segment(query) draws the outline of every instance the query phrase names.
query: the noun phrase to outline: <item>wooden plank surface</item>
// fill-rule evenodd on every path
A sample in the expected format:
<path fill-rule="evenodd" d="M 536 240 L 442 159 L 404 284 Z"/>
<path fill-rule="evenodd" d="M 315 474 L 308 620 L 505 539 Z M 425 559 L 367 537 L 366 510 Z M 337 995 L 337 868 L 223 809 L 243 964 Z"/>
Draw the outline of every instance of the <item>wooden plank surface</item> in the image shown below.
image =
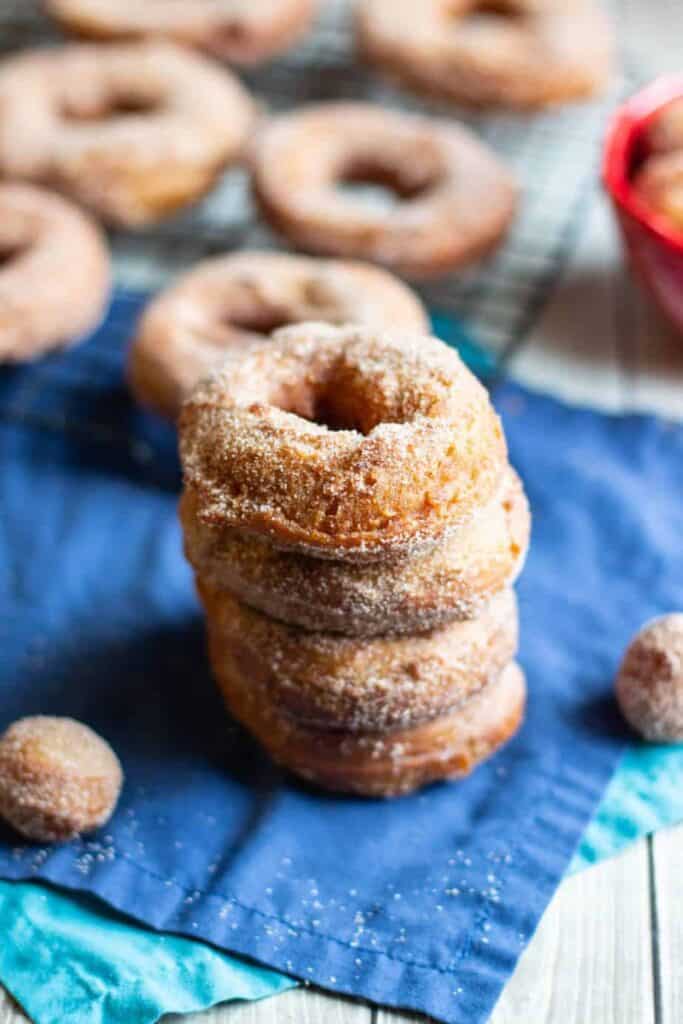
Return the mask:
<path fill-rule="evenodd" d="M 658 1014 L 657 1024 L 679 1024 L 683 1018 L 683 825 L 673 829 L 663 831 L 653 836 L 650 842 L 652 865 L 652 889 L 654 896 L 654 922 L 655 980 Z"/>

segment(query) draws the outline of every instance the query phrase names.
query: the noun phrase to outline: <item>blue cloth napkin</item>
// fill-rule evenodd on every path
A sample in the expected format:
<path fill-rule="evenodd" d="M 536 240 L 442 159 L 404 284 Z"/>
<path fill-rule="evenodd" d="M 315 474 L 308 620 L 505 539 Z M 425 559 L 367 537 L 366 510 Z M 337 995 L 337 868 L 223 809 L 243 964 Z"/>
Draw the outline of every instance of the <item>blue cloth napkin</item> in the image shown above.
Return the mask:
<path fill-rule="evenodd" d="M 8 830 L 0 836 L 0 875 L 9 878 L 37 877 L 89 891 L 149 925 L 194 936 L 334 990 L 468 1024 L 484 1021 L 556 886 L 625 744 L 625 735 L 611 700 L 611 680 L 620 650 L 643 619 L 682 602 L 681 522 L 679 491 L 683 431 L 648 417 L 611 418 L 575 409 L 507 384 L 497 394 L 514 461 L 523 475 L 535 514 L 535 538 L 520 590 L 524 663 L 531 688 L 525 729 L 503 753 L 462 784 L 440 785 L 401 801 L 381 802 L 325 796 L 283 777 L 243 732 L 225 719 L 205 662 L 201 622 L 182 555 L 175 513 L 178 479 L 172 432 L 133 409 L 121 383 L 122 350 L 138 305 L 122 297 L 95 338 L 82 348 L 32 367 L 6 372 L 0 382 L 0 463 L 3 467 L 0 518 L 0 593 L 3 660 L 0 669 L 0 725 L 30 712 L 65 713 L 81 717 L 113 741 L 127 769 L 127 784 L 116 816 L 103 834 L 56 849 L 20 848 Z"/>

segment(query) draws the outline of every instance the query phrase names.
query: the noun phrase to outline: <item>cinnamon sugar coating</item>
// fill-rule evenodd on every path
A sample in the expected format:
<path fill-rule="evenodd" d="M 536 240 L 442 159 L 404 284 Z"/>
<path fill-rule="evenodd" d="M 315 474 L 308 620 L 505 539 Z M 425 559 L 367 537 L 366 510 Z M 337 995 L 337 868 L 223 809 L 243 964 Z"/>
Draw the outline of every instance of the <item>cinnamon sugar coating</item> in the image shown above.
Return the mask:
<path fill-rule="evenodd" d="M 433 338 L 396 332 L 382 333 L 366 328 L 306 324 L 277 331 L 272 340 L 239 358 L 226 359 L 220 370 L 194 391 L 183 407 L 179 428 L 185 487 L 192 496 L 199 522 L 266 537 L 277 547 L 334 559 L 372 561 L 433 546 L 445 533 L 468 521 L 498 490 L 507 464 L 505 436 L 485 390 L 452 349 Z"/>
<path fill-rule="evenodd" d="M 277 327 L 307 321 L 365 324 L 380 328 L 398 328 L 424 333 L 429 330 L 429 319 L 417 295 L 395 277 L 377 267 L 361 263 L 314 260 L 295 255 L 272 252 L 244 251 L 201 261 L 151 302 L 143 314 L 129 357 L 128 374 L 133 393 L 141 403 L 170 418 L 177 418 L 182 401 L 196 384 L 228 352 L 244 352 Z"/>
<path fill-rule="evenodd" d="M 606 18 L 594 0 L 457 0 L 422 0 L 417 18 L 413 0 L 359 0 L 356 20 L 359 48 L 368 59 L 408 86 L 460 103 L 477 106 L 535 108 L 587 98 L 605 86 L 612 64 L 612 34 Z"/>
<path fill-rule="evenodd" d="M 92 831 L 109 819 L 117 802 L 123 779 L 120 763 L 109 745 L 88 727 L 72 719 L 36 716 L 22 719 L 12 724 L 0 738 L 0 815 L 23 835 L 33 840 L 46 842 L 67 840 L 80 833 Z"/>
<path fill-rule="evenodd" d="M 236 78 L 206 59 L 167 42 L 101 45 L 75 44 L 52 49 L 32 50 L 8 58 L 0 64 L 0 173 L 3 177 L 47 184 L 69 195 L 111 223 L 135 227 L 156 221 L 205 194 L 223 168 L 241 154 L 253 121 L 254 109 L 250 98 Z"/>
<path fill-rule="evenodd" d="M 677 231 L 683 233 L 683 148 L 658 155 L 652 155 L 644 163 L 633 179 L 633 189 L 653 213 L 666 221 Z"/>
<path fill-rule="evenodd" d="M 652 119 L 646 129 L 644 141 L 649 152 L 659 154 L 667 153 L 676 150 L 683 150 L 683 99 L 679 98 L 665 105 Z"/>
<path fill-rule="evenodd" d="M 304 630 L 283 624 L 245 606 L 225 591 L 218 591 L 199 578 L 197 587 L 206 612 L 211 658 L 216 675 L 240 676 L 254 692 L 262 690 L 265 697 L 305 726 L 353 731 L 396 729 L 430 719 L 455 709 L 477 692 L 515 656 L 517 645 L 517 608 L 514 593 L 508 590 L 495 597 L 477 619 L 453 624 L 414 636 L 358 638 Z"/>
<path fill-rule="evenodd" d="M 530 515 L 522 484 L 511 469 L 493 500 L 467 524 L 425 554 L 399 557 L 384 562 L 363 564 L 322 560 L 279 550 L 257 537 L 241 535 L 234 530 L 204 524 L 197 519 L 194 495 L 186 493 L 181 500 L 180 513 L 184 533 L 186 554 L 197 574 L 213 587 L 230 591 L 243 602 L 276 619 L 305 629 L 359 636 L 424 632 L 452 621 L 470 619 L 480 615 L 493 595 L 512 584 L 521 570 L 529 541 Z"/>
<path fill-rule="evenodd" d="M 98 227 L 84 212 L 58 196 L 30 185 L 3 183 L 0 187 L 0 257 L 5 256 L 0 262 L 0 363 L 27 361 L 75 341 L 95 327 L 104 312 L 110 289 L 110 263 L 107 245 Z"/>
<path fill-rule="evenodd" d="M 666 743 L 683 742 L 683 613 L 672 613 L 656 619 L 644 626 L 631 642 L 627 650 L 616 679 L 616 696 L 623 714 L 633 728 L 649 741 Z"/>
<path fill-rule="evenodd" d="M 361 734 L 308 728 L 287 713 L 263 690 L 253 687 L 243 674 L 232 674 L 224 664 L 217 666 L 217 679 L 228 708 L 259 740 L 274 760 L 306 780 L 328 789 L 368 796 L 385 797 L 405 794 L 433 781 L 463 777 L 511 738 L 520 726 L 524 712 L 526 690 L 524 674 L 514 661 L 478 695 L 460 709 L 427 722 L 391 732 L 368 731 Z"/>
<path fill-rule="evenodd" d="M 500 243 L 514 215 L 517 189 L 510 173 L 489 148 L 464 127 L 453 122 L 386 109 L 366 103 L 315 103 L 271 119 L 260 133 L 253 150 L 253 190 L 262 212 L 272 226 L 305 251 L 345 258 L 358 258 L 380 263 L 405 276 L 417 278 L 439 275 L 481 258 Z M 339 187 L 355 181 L 376 182 L 392 188 L 396 200 L 388 208 L 372 206 Z"/>
<path fill-rule="evenodd" d="M 166 38 L 201 49 L 214 56 L 241 65 L 257 64 L 287 49 L 309 26 L 316 9 L 316 0 L 176 0 L 157 0 L 153 3 L 137 0 L 45 0 L 47 9 L 68 30 L 86 38 L 109 40 L 151 39 Z"/>

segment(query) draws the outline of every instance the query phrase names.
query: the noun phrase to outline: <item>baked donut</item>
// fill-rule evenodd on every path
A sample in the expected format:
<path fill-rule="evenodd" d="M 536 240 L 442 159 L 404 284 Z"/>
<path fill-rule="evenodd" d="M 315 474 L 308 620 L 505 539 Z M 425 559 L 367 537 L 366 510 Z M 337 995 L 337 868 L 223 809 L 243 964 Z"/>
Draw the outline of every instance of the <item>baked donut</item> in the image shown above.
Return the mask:
<path fill-rule="evenodd" d="M 465 776 L 515 734 L 523 718 L 526 696 L 525 678 L 519 666 L 513 662 L 477 696 L 456 711 L 417 725 L 389 732 L 350 733 L 309 728 L 301 724 L 268 698 L 261 689 L 252 687 L 250 678 L 241 672 L 233 674 L 223 664 L 216 669 L 219 686 L 229 710 L 262 744 L 274 760 L 294 773 L 324 788 L 367 796 L 384 797 L 405 794 L 433 781 Z"/>
<path fill-rule="evenodd" d="M 430 547 L 494 497 L 507 464 L 504 434 L 484 388 L 464 365 L 455 351 L 436 339 L 413 334 L 379 332 L 365 327 L 306 324 L 283 329 L 242 357 L 226 358 L 220 369 L 189 396 L 180 417 L 180 450 L 186 489 L 195 497 L 197 521 L 267 538 L 278 547 L 333 559 L 373 561 Z"/>
<path fill-rule="evenodd" d="M 478 619 L 455 623 L 419 635 L 360 638 L 308 631 L 279 622 L 242 604 L 228 592 L 213 587 L 199 577 L 198 589 L 206 614 L 212 665 L 218 677 L 241 675 L 253 691 L 262 690 L 265 698 L 308 727 L 352 731 L 396 729 L 429 720 L 459 707 L 502 669 L 516 654 L 518 625 L 515 594 L 509 589 L 494 597 Z"/>
<path fill-rule="evenodd" d="M 665 221 L 669 227 L 683 234 L 683 148 L 647 158 L 633 179 L 633 188 L 640 199 L 655 215 Z"/>
<path fill-rule="evenodd" d="M 226 589 L 248 605 L 276 619 L 306 629 L 345 634 L 356 637 L 424 632 L 452 621 L 476 618 L 495 594 L 512 584 L 522 568 L 529 541 L 530 517 L 528 504 L 519 477 L 510 469 L 495 499 L 471 521 L 426 554 L 395 558 L 388 562 L 360 564 L 322 560 L 278 550 L 262 539 L 242 535 L 230 529 L 202 524 L 197 517 L 195 495 L 184 493 L 180 508 L 186 555 L 197 574 L 213 587 Z"/>
<path fill-rule="evenodd" d="M 679 98 L 667 104 L 657 112 L 648 125 L 644 135 L 644 143 L 648 152 L 660 154 L 683 149 L 683 99 Z"/>
<path fill-rule="evenodd" d="M 478 259 L 500 243 L 513 216 L 517 194 L 511 175 L 490 150 L 461 125 L 360 103 L 319 103 L 271 119 L 255 143 L 252 160 L 254 193 L 264 215 L 274 228 L 304 250 L 341 257 L 370 259 L 415 279 L 440 274 Z M 341 185 L 359 181 L 374 182 L 390 187 L 398 197 L 389 209 L 373 207 L 342 190 Z"/>
<path fill-rule="evenodd" d="M 166 38 L 201 49 L 214 56 L 239 65 L 254 65 L 285 50 L 308 28 L 315 12 L 316 0 L 183 0 L 157 0 L 152 4 L 130 0 L 45 0 L 46 8 L 67 30 L 87 38 L 107 40 L 123 39 Z"/>
<path fill-rule="evenodd" d="M 168 43 L 139 43 L 124 45 L 71 45 L 57 49 L 29 51 L 6 60 L 0 67 L 0 176 L 49 184 L 79 200 L 111 223 L 136 227 L 153 222 L 202 196 L 210 187 L 222 169 L 240 154 L 253 120 L 253 104 L 235 77 L 206 59 Z"/>
<path fill-rule="evenodd" d="M 36 716 L 22 719 L 10 725 L 0 740 L 0 816 L 26 837 L 41 842 L 63 841 L 83 832 L 91 832 L 110 818 L 118 799 L 123 778 L 120 762 L 109 745 L 88 727 L 70 718 Z"/>
<path fill-rule="evenodd" d="M 649 741 L 663 743 L 683 743 L 683 613 L 672 613 L 653 620 L 640 630 L 628 647 L 616 678 L 616 696 L 623 714 L 632 727 Z"/>
<path fill-rule="evenodd" d="M 16 362 L 29 360 L 76 340 L 95 327 L 102 316 L 108 298 L 110 283 L 110 266 L 107 246 L 98 228 L 90 218 L 66 200 L 33 186 L 6 183 L 0 185 L 0 362 Z"/>
<path fill-rule="evenodd" d="M 590 97 L 606 83 L 611 67 L 612 42 L 609 23 L 592 0 L 423 0 L 417 13 L 413 0 L 360 0 L 356 17 L 358 45 L 367 59 L 409 86 L 460 103 L 478 106 L 536 108 Z"/>
<path fill-rule="evenodd" d="M 141 403 L 170 418 L 176 418 L 183 400 L 198 381 L 220 360 L 226 350 L 245 350 L 277 327 L 312 320 L 336 323 L 358 322 L 381 328 L 395 327 L 426 333 L 429 329 L 428 315 L 417 296 L 387 272 L 367 264 L 347 262 L 328 262 L 274 252 L 241 252 L 202 261 L 151 302 L 143 316 L 130 352 L 128 376 L 133 394 Z"/>

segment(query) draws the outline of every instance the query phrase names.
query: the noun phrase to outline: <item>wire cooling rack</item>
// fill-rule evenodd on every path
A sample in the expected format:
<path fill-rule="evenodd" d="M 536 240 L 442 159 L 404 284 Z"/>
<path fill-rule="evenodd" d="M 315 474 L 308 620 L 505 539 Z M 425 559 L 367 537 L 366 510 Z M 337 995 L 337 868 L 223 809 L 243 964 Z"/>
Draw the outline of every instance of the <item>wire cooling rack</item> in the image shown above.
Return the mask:
<path fill-rule="evenodd" d="M 600 100 L 534 116 L 499 115 L 474 117 L 434 102 L 424 102 L 390 85 L 355 59 L 349 0 L 320 0 L 320 13 L 314 30 L 294 50 L 263 68 L 242 75 L 265 109 L 277 111 L 320 99 L 365 99 L 388 106 L 434 113 L 467 121 L 511 165 L 522 187 L 521 209 L 507 241 L 487 263 L 419 287 L 430 307 L 463 318 L 481 343 L 501 354 L 515 347 L 533 324 L 570 253 L 597 183 L 600 148 L 606 119 L 625 89 L 636 85 L 622 76 Z M 112 242 L 118 281 L 128 287 L 155 288 L 203 256 L 245 247 L 282 248 L 282 244 L 259 220 L 251 202 L 246 174 L 240 169 L 228 171 L 212 194 L 196 207 L 156 228 L 135 234 L 114 233 Z M 0 0 L 0 49 L 5 52 L 59 37 L 35 0 Z"/>

